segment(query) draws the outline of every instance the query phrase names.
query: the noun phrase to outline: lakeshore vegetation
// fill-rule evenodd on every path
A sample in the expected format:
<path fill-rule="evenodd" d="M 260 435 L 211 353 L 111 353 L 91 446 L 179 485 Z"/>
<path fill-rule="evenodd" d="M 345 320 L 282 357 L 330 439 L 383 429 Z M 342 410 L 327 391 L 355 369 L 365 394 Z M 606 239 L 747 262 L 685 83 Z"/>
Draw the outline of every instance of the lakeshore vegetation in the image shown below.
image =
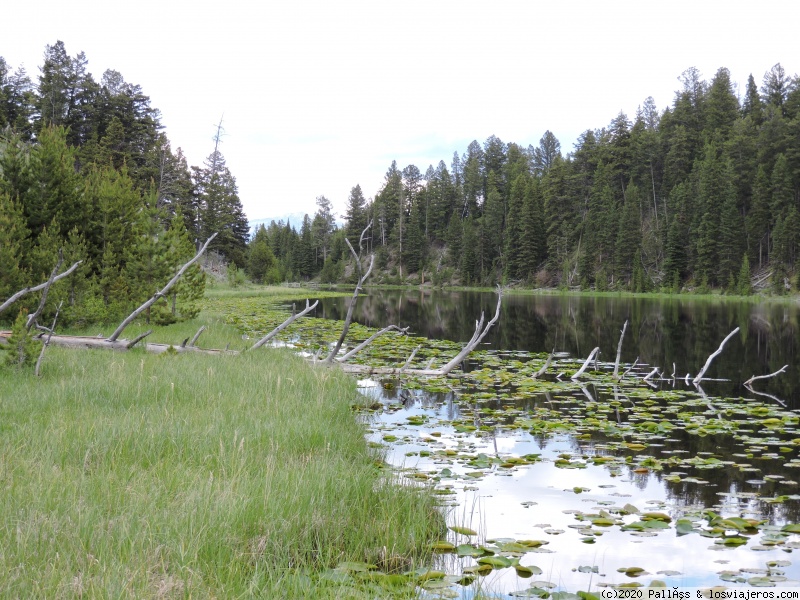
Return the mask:
<path fill-rule="evenodd" d="M 352 408 L 359 402 L 354 380 L 334 369 L 313 369 L 288 351 L 264 350 L 232 356 L 166 353 L 78 351 L 54 347 L 48 350 L 41 379 L 28 370 L 0 369 L 0 493 L 1 595 L 11 597 L 316 597 L 413 597 L 416 577 L 399 575 L 427 562 L 430 543 L 442 535 L 443 521 L 431 494 L 397 481 L 384 465 L 379 450 L 369 447 Z M 158 329 L 152 336 L 163 343 L 190 336 L 202 323 L 208 327 L 206 344 L 244 348 L 240 332 L 222 322 L 221 316 L 204 310 L 196 319 Z"/>

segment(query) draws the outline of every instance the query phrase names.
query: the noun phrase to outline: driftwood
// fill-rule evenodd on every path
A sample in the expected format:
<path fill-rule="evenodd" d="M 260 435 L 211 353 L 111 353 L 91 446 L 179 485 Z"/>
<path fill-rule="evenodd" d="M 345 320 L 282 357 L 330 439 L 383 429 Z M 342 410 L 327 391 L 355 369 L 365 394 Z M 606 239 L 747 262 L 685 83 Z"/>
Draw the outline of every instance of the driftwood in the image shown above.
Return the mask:
<path fill-rule="evenodd" d="M 421 345 L 418 345 L 412 352 L 404 364 L 400 369 L 400 373 L 404 372 L 411 363 L 417 352 L 421 349 Z"/>
<path fill-rule="evenodd" d="M 369 375 L 397 375 L 406 374 L 427 377 L 438 377 L 448 375 L 452 369 L 462 363 L 466 356 L 475 349 L 499 318 L 503 292 L 498 288 L 498 300 L 495 315 L 489 322 L 484 325 L 484 315 L 482 314 L 480 319 L 476 324 L 475 332 L 471 339 L 455 358 L 439 369 L 408 369 L 407 365 L 413 357 L 417 350 L 413 353 L 402 367 L 373 367 L 368 365 L 346 364 L 339 365 L 345 372 Z"/>
<path fill-rule="evenodd" d="M 161 290 L 157 292 L 148 300 L 126 317 L 108 339 L 109 342 L 115 342 L 127 326 L 133 321 L 142 313 L 149 308 L 159 299 L 166 296 L 166 294 L 177 282 L 186 270 L 200 258 L 212 240 L 216 237 L 217 233 L 213 233 L 193 258 L 183 265 L 173 277 Z"/>
<path fill-rule="evenodd" d="M 76 261 L 70 268 L 54 277 L 45 282 L 36 286 L 25 288 L 17 292 L 0 305 L 0 312 L 6 309 L 18 300 L 29 293 L 35 292 L 41 290 L 71 274 L 83 261 Z"/>
<path fill-rule="evenodd" d="M 696 385 L 702 380 L 705 373 L 711 364 L 714 358 L 719 355 L 722 351 L 726 343 L 739 331 L 739 327 L 736 327 L 732 332 L 728 334 L 722 342 L 717 350 L 709 356 L 705 364 L 699 373 L 695 377 L 691 382 Z"/>
<path fill-rule="evenodd" d="M 309 301 L 307 298 L 306 303 L 306 308 L 301 312 L 291 316 L 280 325 L 274 329 L 268 334 L 262 338 L 251 347 L 250 350 L 254 350 L 261 347 L 273 338 L 284 329 L 297 319 L 302 317 L 315 309 L 319 301 L 315 301 L 314 305 L 309 305 Z"/>
<path fill-rule="evenodd" d="M 476 324 L 475 331 L 471 339 L 457 356 L 438 370 L 440 375 L 446 375 L 455 367 L 462 363 L 468 354 L 472 352 L 483 339 L 491 327 L 496 323 L 499 318 L 503 293 L 502 289 L 498 288 L 498 297 L 495 315 L 484 327 L 484 314 L 482 313 L 480 319 Z"/>

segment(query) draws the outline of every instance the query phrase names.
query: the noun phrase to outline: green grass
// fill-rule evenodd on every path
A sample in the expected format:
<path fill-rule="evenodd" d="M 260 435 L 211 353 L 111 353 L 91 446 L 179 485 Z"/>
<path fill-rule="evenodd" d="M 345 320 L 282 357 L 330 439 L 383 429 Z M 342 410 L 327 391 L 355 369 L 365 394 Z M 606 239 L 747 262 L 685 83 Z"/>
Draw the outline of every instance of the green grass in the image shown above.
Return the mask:
<path fill-rule="evenodd" d="M 353 380 L 334 369 L 313 368 L 284 351 L 266 350 L 235 356 L 68 350 L 51 346 L 47 351 L 41 380 L 28 373 L 0 369 L 0 571 L 0 597 L 180 598 L 293 597 L 400 597 L 414 594 L 413 579 L 401 580 L 394 590 L 341 572 L 325 573 L 343 561 L 366 561 L 388 570 L 406 570 L 416 561 L 426 562 L 426 544 L 441 533 L 442 521 L 430 495 L 392 480 L 374 450 L 369 449 L 351 406 L 358 399 Z M 214 315 L 202 314 L 200 319 L 160 330 L 151 338 L 179 343 L 204 323 L 210 327 L 199 344 L 206 347 L 243 346 L 240 335 Z M 124 336 L 131 337 L 144 327 L 135 324 Z"/>

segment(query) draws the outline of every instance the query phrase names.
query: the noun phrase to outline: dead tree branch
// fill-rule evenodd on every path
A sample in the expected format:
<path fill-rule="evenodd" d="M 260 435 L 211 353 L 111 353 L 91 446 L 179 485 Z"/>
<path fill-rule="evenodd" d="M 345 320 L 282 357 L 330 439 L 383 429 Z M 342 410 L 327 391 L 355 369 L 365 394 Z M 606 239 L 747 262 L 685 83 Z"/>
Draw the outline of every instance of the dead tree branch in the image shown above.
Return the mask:
<path fill-rule="evenodd" d="M 406 334 L 408 331 L 408 327 L 402 329 L 395 325 L 390 325 L 375 333 L 366 340 L 342 356 L 335 359 L 339 362 L 345 362 L 350 358 L 362 350 L 376 339 L 381 336 L 390 331 L 397 331 L 402 334 Z"/>
<path fill-rule="evenodd" d="M 718 349 L 713 353 L 709 356 L 705 364 L 701 370 L 697 375 L 691 382 L 696 385 L 702 380 L 705 373 L 711 364 L 714 358 L 719 355 L 722 351 L 725 345 L 735 334 L 739 332 L 739 327 L 736 327 L 721 343 Z"/>
<path fill-rule="evenodd" d="M 35 312 L 28 316 L 26 327 L 27 331 L 30 331 L 31 327 L 36 324 L 37 319 L 41 314 L 45 306 L 49 290 L 63 262 L 63 253 L 61 249 L 59 249 L 58 260 L 46 283 L 38 306 Z"/>
<path fill-rule="evenodd" d="M 592 362 L 598 353 L 599 353 L 600 349 L 599 347 L 595 347 L 590 354 L 580 369 L 574 374 L 571 377 L 572 380 L 579 378 L 587 368 Z"/>
<path fill-rule="evenodd" d="M 780 374 L 785 372 L 789 365 L 784 365 L 782 368 L 775 372 L 770 374 L 758 376 L 752 376 L 751 378 L 744 382 L 744 385 L 750 387 L 752 383 L 758 380 L 767 379 L 772 378 Z"/>
<path fill-rule="evenodd" d="M 189 347 L 195 346 L 196 343 L 200 336 L 206 328 L 205 324 L 199 328 L 197 332 L 192 338 L 188 344 Z"/>
<path fill-rule="evenodd" d="M 157 292 L 148 300 L 130 314 L 117 328 L 108 339 L 109 342 L 115 342 L 127 326 L 141 314 L 153 305 L 159 298 L 164 297 L 167 293 L 177 282 L 186 270 L 200 258 L 210 243 L 217 235 L 217 233 L 213 233 L 193 258 L 183 265 L 168 283 L 161 290 Z"/>
<path fill-rule="evenodd" d="M 297 319 L 302 317 L 315 309 L 318 304 L 318 299 L 313 305 L 309 305 L 309 301 L 307 298 L 306 303 L 306 308 L 302 311 L 300 313 L 294 314 L 268 334 L 262 338 L 251 347 L 250 350 L 254 350 L 261 347 L 273 338 L 284 329 Z"/>
<path fill-rule="evenodd" d="M 29 293 L 35 292 L 41 290 L 71 274 L 83 261 L 77 261 L 67 270 L 57 275 L 50 281 L 45 282 L 36 286 L 24 288 L 24 289 L 17 292 L 0 305 L 0 312 L 6 309 L 18 300 Z"/>
<path fill-rule="evenodd" d="M 375 255 L 371 253 L 369 266 L 365 274 L 361 277 L 361 251 L 365 234 L 372 225 L 372 219 L 364 229 L 361 234 L 359 242 L 359 254 L 356 253 L 349 240 L 345 236 L 345 240 L 355 260 L 355 268 L 359 276 L 359 280 L 355 288 L 352 299 L 347 312 L 341 335 L 331 351 L 323 362 L 331 364 L 341 348 L 348 333 L 359 294 L 363 285 L 369 276 L 374 265 Z"/>
<path fill-rule="evenodd" d="M 404 372 L 411 363 L 417 352 L 421 349 L 421 345 L 418 345 L 413 351 L 399 371 L 400 373 Z"/>
<path fill-rule="evenodd" d="M 498 297 L 495 316 L 483 327 L 484 317 L 483 312 L 480 319 L 476 324 L 475 332 L 471 339 L 457 356 L 439 370 L 441 375 L 445 375 L 458 365 L 462 363 L 466 356 L 476 348 L 499 318 L 501 305 L 503 294 L 503 290 L 498 287 Z"/>
<path fill-rule="evenodd" d="M 51 328 L 50 328 L 48 336 L 43 343 L 39 356 L 36 363 L 34 372 L 36 377 L 40 377 L 40 369 L 43 358 L 45 351 L 49 344 L 54 331 L 59 313 L 63 302 L 60 302 L 58 306 L 55 314 Z"/>
<path fill-rule="evenodd" d="M 623 341 L 627 326 L 628 322 L 627 319 L 624 323 L 618 344 L 617 352 L 613 376 L 616 379 L 618 379 L 618 374 L 621 355 Z"/>
<path fill-rule="evenodd" d="M 546 371 L 549 367 L 553 358 L 555 349 L 550 354 L 541 369 L 534 374 L 532 378 L 536 379 L 542 376 Z"/>
<path fill-rule="evenodd" d="M 132 348 L 139 342 L 154 332 L 150 329 L 135 337 L 132 341 L 127 342 L 126 347 L 128 350 Z M 183 344 L 181 347 L 185 347 Z"/>

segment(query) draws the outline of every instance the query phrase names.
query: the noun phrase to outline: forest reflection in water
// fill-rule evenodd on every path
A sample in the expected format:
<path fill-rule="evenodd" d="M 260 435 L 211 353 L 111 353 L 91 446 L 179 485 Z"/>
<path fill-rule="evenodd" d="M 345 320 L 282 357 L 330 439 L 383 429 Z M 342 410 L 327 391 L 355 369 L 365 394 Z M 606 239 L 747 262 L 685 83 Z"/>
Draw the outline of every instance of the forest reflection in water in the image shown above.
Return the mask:
<path fill-rule="evenodd" d="M 675 370 L 677 377 L 696 374 L 725 337 L 737 326 L 740 330 L 710 367 L 705 377 L 729 380 L 712 386 L 715 396 L 735 396 L 748 394 L 741 384 L 752 376 L 771 373 L 788 364 L 787 371 L 774 379 L 758 382 L 757 391 L 775 396 L 794 408 L 800 404 L 800 366 L 797 361 L 800 306 L 796 303 L 697 299 L 683 296 L 648 298 L 559 294 L 507 294 L 503 299 L 499 322 L 484 340 L 484 348 L 538 352 L 566 352 L 575 357 L 586 357 L 594 347 L 601 347 L 601 361 L 613 361 L 623 323 L 629 321 L 622 352 L 622 361 L 658 366 L 669 375 Z M 424 337 L 464 342 L 470 338 L 481 312 L 493 314 L 497 295 L 486 292 L 455 292 L 432 290 L 391 290 L 369 289 L 359 298 L 354 317 L 356 321 L 366 326 L 381 327 L 394 323 Z M 350 298 L 323 299 L 315 316 L 337 319 L 344 317 Z"/>

